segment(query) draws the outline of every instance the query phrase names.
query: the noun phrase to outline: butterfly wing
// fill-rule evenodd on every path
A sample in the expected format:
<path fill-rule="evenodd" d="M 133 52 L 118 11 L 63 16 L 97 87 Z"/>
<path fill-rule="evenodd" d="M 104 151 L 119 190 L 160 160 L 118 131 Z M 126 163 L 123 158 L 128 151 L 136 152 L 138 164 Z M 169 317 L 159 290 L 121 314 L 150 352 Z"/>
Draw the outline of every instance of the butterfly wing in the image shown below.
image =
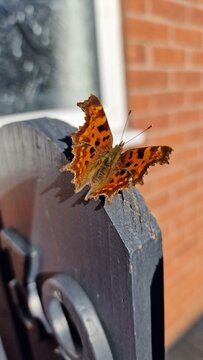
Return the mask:
<path fill-rule="evenodd" d="M 143 177 L 147 172 L 148 167 L 157 163 L 162 164 L 169 163 L 169 156 L 172 151 L 172 148 L 165 146 L 147 146 L 149 147 L 144 147 L 128 150 L 121 154 L 121 167 L 127 171 L 130 172 L 131 176 L 132 185 L 139 183 L 143 184 Z"/>
<path fill-rule="evenodd" d="M 86 200 L 92 198 L 98 198 L 99 195 L 105 195 L 108 199 L 110 204 L 114 195 L 120 190 L 133 186 L 137 183 L 143 183 L 143 177 L 146 173 L 149 166 L 158 163 L 162 164 L 169 163 L 169 156 L 172 151 L 171 147 L 165 146 L 154 146 L 152 147 L 145 147 L 133 149 L 128 150 L 121 154 L 119 165 L 119 169 L 117 168 L 107 183 L 103 184 L 95 189 L 92 187 L 86 196 Z"/>
<path fill-rule="evenodd" d="M 99 100 L 95 95 L 91 95 L 88 99 L 83 102 L 76 103 L 82 109 L 85 114 L 85 124 L 81 127 L 80 127 L 78 132 L 77 132 L 72 135 L 73 143 L 77 144 L 80 143 L 89 143 L 98 151 L 101 149 L 109 150 L 112 148 L 113 138 L 104 110 Z"/>
<path fill-rule="evenodd" d="M 92 95 L 87 99 L 83 102 L 76 104 L 85 112 L 85 121 L 84 125 L 80 127 L 78 131 L 72 134 L 72 152 L 74 156 L 73 161 L 66 165 L 61 168 L 61 172 L 66 171 L 70 171 L 74 173 L 74 178 L 72 182 L 74 183 L 76 191 L 80 191 L 84 186 L 90 182 L 92 173 L 90 167 L 92 169 L 98 165 L 99 161 L 99 155 L 111 149 L 112 147 L 113 139 L 111 131 L 103 108 L 99 100 L 96 96 Z"/>

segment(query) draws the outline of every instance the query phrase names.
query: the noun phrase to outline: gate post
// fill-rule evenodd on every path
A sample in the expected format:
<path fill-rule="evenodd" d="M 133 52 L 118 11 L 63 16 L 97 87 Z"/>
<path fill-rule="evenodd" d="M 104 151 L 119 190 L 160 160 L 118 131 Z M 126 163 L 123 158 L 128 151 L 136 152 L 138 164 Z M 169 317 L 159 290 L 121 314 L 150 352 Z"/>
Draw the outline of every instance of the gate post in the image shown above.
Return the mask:
<path fill-rule="evenodd" d="M 26 321 L 22 318 L 22 312 L 16 311 L 14 328 L 19 321 L 27 336 L 23 340 L 27 342 L 27 358 L 34 359 L 46 358 L 55 359 L 57 355 L 64 359 L 74 359 L 95 360 L 102 359 L 102 346 L 97 346 L 94 342 L 96 331 L 101 335 L 101 343 L 97 337 L 97 344 L 104 344 L 105 352 L 105 359 L 126 360 L 164 360 L 164 321 L 162 239 L 159 227 L 146 206 L 142 197 L 136 189 L 118 194 L 111 205 L 102 205 L 100 201 L 84 201 L 86 189 L 75 195 L 71 182 L 72 174 L 58 172 L 61 165 L 67 161 L 63 152 L 67 153 L 65 146 L 59 139 L 71 134 L 74 129 L 61 121 L 46 118 L 10 124 L 0 129 L 0 191 L 1 229 L 0 252 L 4 259 L 4 264 L 0 265 L 5 291 L 13 317 L 17 300 L 19 309 L 21 305 L 17 295 L 9 292 L 12 279 L 24 293 L 23 298 L 30 312 L 32 327 L 26 327 Z M 0 321 L 0 333 L 5 351 L 9 359 L 16 359 L 2 331 L 4 324 Z M 46 326 L 41 337 L 40 319 L 43 328 L 42 308 L 49 322 L 51 333 L 46 333 Z M 32 301 L 37 295 L 37 303 L 41 302 L 39 317 Z M 9 280 L 5 273 L 6 266 L 11 267 Z M 31 255 L 34 248 L 36 252 L 35 261 Z M 26 251 L 22 252 L 25 244 L 29 244 Z M 85 306 L 80 305 L 84 295 Z M 76 293 L 81 295 L 78 303 Z M 22 335 L 17 341 L 22 342 Z M 31 287 L 35 291 L 30 294 Z"/>

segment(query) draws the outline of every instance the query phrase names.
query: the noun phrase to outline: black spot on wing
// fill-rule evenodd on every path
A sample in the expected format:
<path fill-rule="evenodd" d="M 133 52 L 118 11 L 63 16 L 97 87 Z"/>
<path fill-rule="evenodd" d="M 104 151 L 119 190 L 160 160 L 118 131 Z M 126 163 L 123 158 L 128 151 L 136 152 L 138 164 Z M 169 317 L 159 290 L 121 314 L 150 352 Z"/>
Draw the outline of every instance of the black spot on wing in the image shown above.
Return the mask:
<path fill-rule="evenodd" d="M 120 171 L 120 174 L 121 176 L 125 174 L 126 171 L 123 169 Z"/>
<path fill-rule="evenodd" d="M 89 151 L 90 151 L 90 158 L 92 159 L 95 155 L 95 151 L 96 151 L 94 147 L 91 147 Z"/>
<path fill-rule="evenodd" d="M 144 155 L 145 149 L 143 148 L 139 148 L 137 149 L 138 151 L 138 158 L 141 159 L 145 156 Z"/>
<path fill-rule="evenodd" d="M 95 148 L 93 147 L 90 148 L 90 152 L 92 155 L 95 151 Z"/>
<path fill-rule="evenodd" d="M 133 155 L 133 151 L 131 151 L 128 158 L 130 160 L 131 159 Z"/>
<path fill-rule="evenodd" d="M 95 146 L 99 146 L 100 145 L 100 141 L 98 140 L 95 141 Z"/>
<path fill-rule="evenodd" d="M 131 162 L 127 162 L 125 165 L 125 167 L 129 167 L 131 164 Z"/>
<path fill-rule="evenodd" d="M 109 139 L 111 137 L 108 135 L 103 137 L 103 142 Z"/>
<path fill-rule="evenodd" d="M 110 130 L 109 129 L 109 126 L 107 120 L 103 123 L 103 124 L 98 126 L 97 128 L 99 132 L 101 132 L 105 130 L 106 131 Z M 98 113 L 97 115 L 99 115 Z"/>

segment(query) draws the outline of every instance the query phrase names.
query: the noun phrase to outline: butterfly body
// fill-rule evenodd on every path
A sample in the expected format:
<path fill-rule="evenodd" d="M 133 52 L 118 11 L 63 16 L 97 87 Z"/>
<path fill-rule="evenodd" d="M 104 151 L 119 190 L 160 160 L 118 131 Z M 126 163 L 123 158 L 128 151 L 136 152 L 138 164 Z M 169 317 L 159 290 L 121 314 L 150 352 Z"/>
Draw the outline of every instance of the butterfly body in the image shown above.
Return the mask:
<path fill-rule="evenodd" d="M 98 181 L 102 181 L 104 182 L 108 181 L 111 177 L 116 168 L 118 168 L 119 164 L 119 159 L 121 155 L 122 147 L 124 147 L 120 144 L 115 146 L 112 150 L 108 151 L 102 155 L 101 156 L 101 162 L 98 167 L 99 168 L 95 168 L 95 172 L 92 179 L 94 183 Z"/>
<path fill-rule="evenodd" d="M 76 133 L 72 134 L 72 150 L 74 157 L 72 162 L 62 167 L 60 171 L 70 171 L 74 173 L 74 177 L 72 181 L 75 186 L 75 192 L 80 191 L 85 185 L 89 185 L 90 189 L 85 198 L 86 201 L 92 198 L 96 199 L 101 195 L 106 196 L 110 204 L 114 195 L 120 190 L 133 186 L 137 183 L 143 183 L 143 175 L 147 173 L 147 168 L 157 162 L 161 164 L 168 163 L 169 157 L 172 150 L 169 146 L 156 146 L 131 149 L 124 151 L 124 141 L 113 147 L 113 137 L 105 114 L 102 105 L 96 96 L 91 95 L 88 100 L 77 104 L 85 113 L 85 123 Z"/>

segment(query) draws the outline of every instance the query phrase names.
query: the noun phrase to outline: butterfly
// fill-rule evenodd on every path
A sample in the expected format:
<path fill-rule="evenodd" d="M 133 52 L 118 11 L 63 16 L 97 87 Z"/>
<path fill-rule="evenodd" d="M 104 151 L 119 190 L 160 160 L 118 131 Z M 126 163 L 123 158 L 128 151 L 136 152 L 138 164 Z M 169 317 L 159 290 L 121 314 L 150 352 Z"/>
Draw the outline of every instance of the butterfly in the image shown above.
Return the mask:
<path fill-rule="evenodd" d="M 173 149 L 168 146 L 149 146 L 123 150 L 125 144 L 122 140 L 117 146 L 113 147 L 113 137 L 102 104 L 95 95 L 91 95 L 87 100 L 76 104 L 82 109 L 85 114 L 85 122 L 83 126 L 79 127 L 78 131 L 72 134 L 72 152 L 74 156 L 73 161 L 65 165 L 59 170 L 63 172 L 69 171 L 75 174 L 72 182 L 75 187 L 75 192 L 81 191 L 87 185 L 91 186 L 84 200 L 94 199 L 98 199 L 100 195 L 104 195 L 110 204 L 118 191 L 135 186 L 138 183 L 143 184 L 143 177 L 146 173 L 149 166 L 158 163 L 162 164 L 169 163 L 169 156 Z"/>

